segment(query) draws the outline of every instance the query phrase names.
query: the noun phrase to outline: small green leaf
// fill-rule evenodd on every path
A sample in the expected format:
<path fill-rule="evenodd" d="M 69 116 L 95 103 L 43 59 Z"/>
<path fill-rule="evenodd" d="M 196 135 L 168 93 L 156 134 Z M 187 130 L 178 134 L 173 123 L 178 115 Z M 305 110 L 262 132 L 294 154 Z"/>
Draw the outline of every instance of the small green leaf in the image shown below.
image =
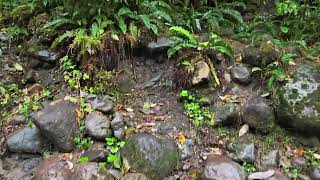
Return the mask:
<path fill-rule="evenodd" d="M 187 90 L 183 90 L 180 92 L 180 96 L 183 97 L 188 97 L 189 95 Z"/>
<path fill-rule="evenodd" d="M 23 71 L 23 67 L 19 64 L 17 62 L 14 66 L 17 71 Z"/>
<path fill-rule="evenodd" d="M 288 33 L 289 29 L 289 28 L 285 26 L 281 26 L 280 28 L 283 33 Z"/>
<path fill-rule="evenodd" d="M 89 162 L 89 160 L 88 156 L 81 156 L 79 160 L 80 163 L 85 163 Z"/>

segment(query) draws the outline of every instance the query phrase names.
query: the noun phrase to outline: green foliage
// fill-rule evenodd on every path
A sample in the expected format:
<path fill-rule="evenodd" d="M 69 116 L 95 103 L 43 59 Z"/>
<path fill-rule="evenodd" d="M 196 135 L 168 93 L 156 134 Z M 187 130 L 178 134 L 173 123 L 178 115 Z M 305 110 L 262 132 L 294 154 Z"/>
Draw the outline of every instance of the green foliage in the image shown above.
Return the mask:
<path fill-rule="evenodd" d="M 80 163 L 85 163 L 89 162 L 89 157 L 87 156 L 81 156 L 79 160 Z"/>
<path fill-rule="evenodd" d="M 201 106 L 197 101 L 195 97 L 190 94 L 187 90 L 182 90 L 180 93 L 180 97 L 183 98 L 184 102 L 184 107 L 188 116 L 189 117 L 193 119 L 193 124 L 194 122 L 195 127 L 199 127 L 203 124 L 205 120 L 210 120 L 212 119 L 212 115 L 207 108 Z"/>
<path fill-rule="evenodd" d="M 243 162 L 242 167 L 244 171 L 248 174 L 250 174 L 254 172 L 256 172 L 256 168 L 254 164 L 245 162 Z"/>
<path fill-rule="evenodd" d="M 278 16 L 289 15 L 291 14 L 296 15 L 298 14 L 298 6 L 297 2 L 296 2 L 293 0 L 284 0 L 282 1 L 278 0 L 276 3 L 276 13 Z"/>
<path fill-rule="evenodd" d="M 125 145 L 125 141 L 119 141 L 114 137 L 107 137 L 106 139 L 106 143 L 108 148 L 110 151 L 110 153 L 107 158 L 107 162 L 112 164 L 115 168 L 121 168 L 121 164 L 120 149 Z"/>
<path fill-rule="evenodd" d="M 90 149 L 93 145 L 93 142 L 90 137 L 85 138 L 79 137 L 81 136 L 76 136 L 74 139 L 74 144 L 77 149 L 86 150 Z"/>
<path fill-rule="evenodd" d="M 317 154 L 315 153 L 317 152 L 309 149 L 305 151 L 304 156 L 308 162 L 309 165 L 314 168 L 319 166 L 320 164 L 320 158 L 319 160 L 320 156 Z"/>
<path fill-rule="evenodd" d="M 169 50 L 168 51 L 168 56 L 171 57 L 176 54 L 179 50 L 181 50 L 185 48 L 190 48 L 195 49 L 200 51 L 205 50 L 212 49 L 225 54 L 231 57 L 233 55 L 231 47 L 226 43 L 225 43 L 223 39 L 216 34 L 212 33 L 210 34 L 209 39 L 208 41 L 204 42 L 200 42 L 196 40 L 192 33 L 182 27 L 174 26 L 169 29 L 173 34 L 171 37 L 173 44 Z"/>
<path fill-rule="evenodd" d="M 282 171 L 290 176 L 293 180 L 297 180 L 299 176 L 301 169 L 294 167 L 284 167 L 283 166 Z"/>

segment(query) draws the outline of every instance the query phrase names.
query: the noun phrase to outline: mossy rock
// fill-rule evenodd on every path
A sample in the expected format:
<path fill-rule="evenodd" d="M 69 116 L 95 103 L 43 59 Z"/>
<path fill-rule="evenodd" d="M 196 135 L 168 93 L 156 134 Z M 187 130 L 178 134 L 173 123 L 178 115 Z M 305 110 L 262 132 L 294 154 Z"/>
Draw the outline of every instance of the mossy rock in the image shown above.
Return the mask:
<path fill-rule="evenodd" d="M 158 138 L 153 135 L 145 133 L 139 133 L 132 136 L 128 139 L 126 144 L 122 150 L 121 154 L 124 161 L 127 161 L 132 170 L 137 172 L 146 174 L 149 178 L 154 179 L 161 179 L 167 176 L 169 176 L 176 167 L 179 159 L 178 150 L 174 142 L 166 139 L 162 139 Z"/>
<path fill-rule="evenodd" d="M 293 74 L 293 78 L 277 91 L 275 99 L 277 120 L 278 120 L 280 124 L 292 130 L 314 135 L 320 135 L 320 64 L 304 64 L 296 69 Z"/>

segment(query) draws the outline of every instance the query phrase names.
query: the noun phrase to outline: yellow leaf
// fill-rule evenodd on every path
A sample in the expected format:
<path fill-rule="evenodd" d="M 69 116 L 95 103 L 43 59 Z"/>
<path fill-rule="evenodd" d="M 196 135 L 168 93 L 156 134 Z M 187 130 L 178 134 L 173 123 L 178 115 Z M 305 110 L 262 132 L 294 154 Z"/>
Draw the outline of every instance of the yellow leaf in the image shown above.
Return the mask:
<path fill-rule="evenodd" d="M 215 117 L 214 113 L 211 113 L 211 116 L 210 125 L 213 126 L 215 125 Z"/>
<path fill-rule="evenodd" d="M 184 132 L 180 132 L 178 135 L 178 141 L 180 144 L 184 144 L 186 139 L 184 134 L 182 133 Z"/>

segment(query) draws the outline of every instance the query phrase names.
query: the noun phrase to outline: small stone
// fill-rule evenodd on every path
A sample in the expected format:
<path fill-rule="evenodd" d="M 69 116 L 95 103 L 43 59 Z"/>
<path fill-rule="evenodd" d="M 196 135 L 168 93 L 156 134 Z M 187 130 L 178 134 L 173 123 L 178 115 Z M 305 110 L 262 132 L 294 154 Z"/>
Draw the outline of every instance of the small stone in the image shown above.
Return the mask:
<path fill-rule="evenodd" d="M 184 160 L 192 156 L 193 154 L 193 149 L 194 141 L 191 139 L 186 139 L 184 143 L 183 144 L 178 146 L 178 147 L 180 150 L 181 151 L 180 156 L 182 160 Z"/>
<path fill-rule="evenodd" d="M 123 178 L 125 180 L 148 180 L 146 176 L 144 174 L 140 173 L 130 173 L 126 174 Z"/>
<path fill-rule="evenodd" d="M 93 112 L 95 113 L 91 113 L 88 115 L 87 116 L 85 120 L 85 124 L 87 131 L 89 135 L 90 136 L 98 140 L 104 140 L 104 139 L 112 134 L 112 132 L 110 128 L 110 120 L 105 116 L 101 114 L 97 113 Z"/>
<path fill-rule="evenodd" d="M 231 76 L 232 80 L 238 83 L 246 85 L 250 83 L 252 79 L 251 78 L 251 70 L 247 65 L 239 63 L 237 63 L 233 65 L 231 69 Z"/>
<path fill-rule="evenodd" d="M 120 128 L 124 128 L 125 124 L 124 122 L 123 115 L 119 112 L 115 112 L 114 117 L 111 122 L 111 126 L 113 130 L 119 130 Z"/>
<path fill-rule="evenodd" d="M 41 135 L 39 129 L 37 128 L 24 127 L 24 128 L 16 130 L 14 133 L 10 134 L 7 140 L 8 147 L 9 151 L 13 152 L 22 153 L 22 152 L 29 153 L 38 153 L 42 152 L 42 149 L 44 144 L 44 140 Z"/>
<path fill-rule="evenodd" d="M 26 117 L 23 115 L 17 115 L 11 118 L 13 119 L 10 119 L 10 124 L 13 125 L 17 125 L 24 124 L 26 121 Z"/>
<path fill-rule="evenodd" d="M 243 115 L 242 118 L 244 122 L 250 126 L 250 128 L 256 129 L 258 131 L 262 133 L 268 133 L 273 130 L 275 120 L 275 116 L 273 110 L 273 109 L 265 99 L 259 96 L 255 97 L 256 96 L 253 96 L 248 99 L 243 111 Z"/>
<path fill-rule="evenodd" d="M 133 88 L 135 87 L 136 83 L 136 82 L 131 78 L 135 76 L 131 75 L 133 74 L 131 73 L 127 71 L 124 71 L 119 74 L 117 80 L 118 78 L 117 82 L 118 80 L 117 84 L 117 88 L 118 88 L 120 92 L 126 94 L 126 93 L 130 93 Z"/>
<path fill-rule="evenodd" d="M 314 169 L 312 173 L 312 176 L 313 180 L 320 180 L 320 166 L 318 166 L 315 168 Z"/>
<path fill-rule="evenodd" d="M 45 49 L 43 50 L 37 51 L 36 54 L 37 57 L 42 60 L 45 61 L 53 63 L 56 63 L 58 59 L 58 54 L 54 52 L 50 52 L 50 51 Z"/>
<path fill-rule="evenodd" d="M 207 63 L 203 61 L 199 61 L 195 64 L 195 68 L 196 72 L 192 80 L 192 84 L 194 85 L 198 85 L 206 83 L 208 83 L 210 79 L 210 69 Z"/>
<path fill-rule="evenodd" d="M 90 180 L 94 179 L 99 180 L 109 180 L 114 179 L 113 175 L 112 175 L 104 168 L 100 168 L 97 163 L 89 162 L 90 163 L 85 163 L 75 164 L 72 170 L 73 170 L 71 177 L 66 176 L 65 179 L 68 180 L 68 179 L 73 180 Z"/>
<path fill-rule="evenodd" d="M 119 140 L 122 140 L 123 139 L 125 134 L 125 130 L 122 128 L 120 129 L 119 129 L 113 132 L 115 137 Z"/>
<path fill-rule="evenodd" d="M 96 98 L 90 101 L 89 99 L 89 101 L 93 108 L 104 113 L 108 113 L 112 112 L 113 108 L 113 102 L 111 101 L 109 96 L 106 96 L 102 97 L 96 96 Z"/>
<path fill-rule="evenodd" d="M 109 172 L 108 173 L 114 177 L 116 179 L 122 179 L 120 178 L 121 176 L 121 172 L 119 170 L 115 169 L 111 169 L 107 171 Z"/>
<path fill-rule="evenodd" d="M 255 160 L 255 148 L 254 143 L 249 143 L 251 144 L 237 144 L 233 145 L 233 149 L 235 152 L 235 159 L 238 161 L 242 162 L 253 163 Z"/>
<path fill-rule="evenodd" d="M 10 39 L 10 35 L 6 33 L 2 32 L 0 32 L 0 41 L 3 42 L 8 42 Z"/>
<path fill-rule="evenodd" d="M 267 179 L 268 180 L 290 180 L 287 176 L 280 171 L 279 170 L 275 170 L 275 172 L 273 176 Z"/>
<path fill-rule="evenodd" d="M 240 165 L 237 163 L 224 156 L 220 156 L 214 155 L 209 157 L 205 164 L 204 169 L 202 174 L 202 178 L 205 180 L 245 180 L 245 174 Z"/>

